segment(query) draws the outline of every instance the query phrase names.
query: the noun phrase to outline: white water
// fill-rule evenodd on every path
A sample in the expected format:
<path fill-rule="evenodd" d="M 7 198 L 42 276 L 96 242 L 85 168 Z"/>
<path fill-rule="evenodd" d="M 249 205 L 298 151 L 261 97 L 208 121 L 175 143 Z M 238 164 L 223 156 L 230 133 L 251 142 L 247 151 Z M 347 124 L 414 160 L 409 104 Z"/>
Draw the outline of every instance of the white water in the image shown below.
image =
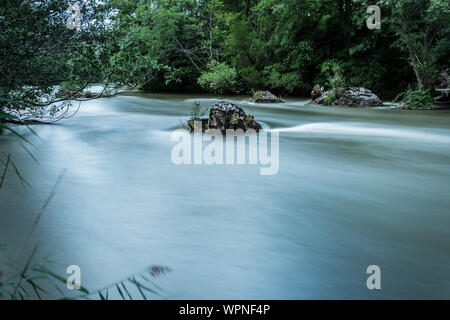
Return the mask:
<path fill-rule="evenodd" d="M 450 143 L 450 139 L 447 130 L 433 130 L 421 128 L 416 128 L 412 130 L 407 127 L 403 127 L 397 128 L 393 126 L 386 126 L 382 128 L 378 127 L 371 127 L 371 123 L 311 123 L 287 128 L 273 129 L 273 131 L 284 132 L 313 133 L 344 135 L 370 136 L 383 138 L 384 137 L 412 140 L 416 140 L 429 141 L 435 143 Z"/>

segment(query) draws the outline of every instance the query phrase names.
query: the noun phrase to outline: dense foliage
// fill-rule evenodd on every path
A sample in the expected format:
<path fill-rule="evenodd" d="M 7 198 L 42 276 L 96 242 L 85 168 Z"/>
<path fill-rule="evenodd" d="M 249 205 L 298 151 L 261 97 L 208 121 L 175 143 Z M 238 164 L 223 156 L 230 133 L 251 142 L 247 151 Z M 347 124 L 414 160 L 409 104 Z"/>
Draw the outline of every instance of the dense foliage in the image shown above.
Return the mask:
<path fill-rule="evenodd" d="M 268 89 L 281 94 L 308 95 L 315 83 L 332 87 L 336 81 L 342 84 L 367 87 L 385 98 L 392 98 L 413 83 L 430 88 L 438 81 L 439 73 L 448 68 L 450 59 L 449 2 L 444 0 L 413 0 L 373 1 L 382 8 L 381 30 L 369 30 L 366 25 L 368 4 L 361 0 L 249 0 L 245 1 L 225 0 L 157 0 L 149 1 L 129 0 L 113 2 L 127 21 L 133 21 L 128 26 L 146 47 L 146 53 L 169 68 L 160 71 L 155 79 L 146 87 L 151 90 L 188 91 L 203 89 L 215 93 L 249 93 L 253 90 Z"/>
<path fill-rule="evenodd" d="M 368 2 L 361 0 L 127 0 L 90 1 L 48 0 L 37 1 L 15 0 L 2 0 L 0 8 L 0 111 L 14 111 L 23 118 L 45 116 L 52 118 L 64 112 L 65 103 L 77 97 L 82 90 L 94 82 L 101 82 L 106 85 L 143 85 L 146 89 L 156 91 L 205 91 L 220 94 L 235 93 L 248 94 L 253 91 L 266 89 L 282 95 L 308 95 L 315 84 L 327 87 L 362 86 L 372 90 L 383 98 L 392 98 L 411 87 L 423 88 L 434 94 L 433 88 L 439 81 L 440 74 L 450 66 L 450 9 L 448 0 L 384 0 L 371 3 L 380 6 L 382 15 L 381 30 L 369 30 L 366 25 Z M 69 30 L 66 23 L 72 13 L 66 11 L 69 5 L 79 3 L 81 10 L 81 30 Z M 60 85 L 69 93 L 62 97 L 55 93 L 56 85 Z"/>
<path fill-rule="evenodd" d="M 159 67 L 151 57 L 141 54 L 135 44 L 128 39 L 117 24 L 107 23 L 114 13 L 109 5 L 94 1 L 47 0 L 41 1 L 8 0 L 1 2 L 0 11 L 0 112 L 13 115 L 20 119 L 43 118 L 54 120 L 66 116 L 74 98 L 79 98 L 82 91 L 95 82 L 103 82 L 105 86 L 127 83 L 142 83 L 153 74 L 154 69 Z M 67 10 L 71 4 L 79 4 L 81 21 L 80 29 L 69 29 L 67 22 L 74 13 Z M 65 89 L 62 95 L 61 88 Z"/>

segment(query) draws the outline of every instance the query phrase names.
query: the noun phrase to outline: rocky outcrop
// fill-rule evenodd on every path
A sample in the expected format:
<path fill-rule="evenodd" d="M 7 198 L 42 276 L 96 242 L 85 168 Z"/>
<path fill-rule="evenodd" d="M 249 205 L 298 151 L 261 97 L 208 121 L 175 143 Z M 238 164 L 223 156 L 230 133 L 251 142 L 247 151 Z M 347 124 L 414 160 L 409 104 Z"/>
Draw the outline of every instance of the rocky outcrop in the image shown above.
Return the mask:
<path fill-rule="evenodd" d="M 325 91 L 321 88 L 315 88 L 312 93 L 313 101 L 318 104 L 325 105 L 331 105 L 354 106 L 371 107 L 383 105 L 382 101 L 372 92 L 370 90 L 360 87 L 353 87 L 343 88 L 339 90 L 329 90 Z M 320 91 L 324 91 L 319 95 Z"/>
<path fill-rule="evenodd" d="M 187 126 L 191 132 L 201 129 L 199 128 L 195 128 L 195 125 L 199 126 L 198 122 L 201 122 L 202 130 L 204 132 L 209 129 L 217 129 L 224 133 L 225 133 L 227 129 L 232 129 L 236 130 L 241 129 L 244 131 L 251 129 L 258 131 L 262 129 L 261 125 L 256 121 L 252 115 L 248 114 L 240 107 L 228 101 L 218 101 L 211 107 L 209 116 L 208 118 L 192 119 L 187 122 Z"/>
<path fill-rule="evenodd" d="M 253 102 L 260 103 L 279 103 L 283 101 L 278 97 L 272 93 L 268 91 L 257 91 L 259 92 L 255 92 L 253 96 Z"/>
<path fill-rule="evenodd" d="M 235 129 L 233 130 L 241 129 L 245 131 L 251 129 L 258 131 L 262 129 L 261 125 L 256 121 L 252 115 L 247 115 L 242 108 L 234 104 L 229 101 L 218 101 L 211 107 L 208 123 L 208 129 L 217 129 L 223 132 L 227 129 Z"/>
<path fill-rule="evenodd" d="M 320 97 L 324 92 L 324 88 L 319 86 L 320 85 L 316 85 L 316 87 L 315 85 L 311 93 L 311 95 L 312 99 L 314 100 Z"/>

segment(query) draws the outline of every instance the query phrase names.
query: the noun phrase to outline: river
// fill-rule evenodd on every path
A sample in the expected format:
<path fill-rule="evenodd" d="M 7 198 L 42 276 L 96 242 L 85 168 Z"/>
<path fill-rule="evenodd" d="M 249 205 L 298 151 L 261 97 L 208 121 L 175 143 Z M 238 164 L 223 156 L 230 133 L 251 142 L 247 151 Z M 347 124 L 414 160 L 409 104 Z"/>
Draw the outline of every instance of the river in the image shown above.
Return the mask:
<path fill-rule="evenodd" d="M 167 265 L 172 271 L 155 280 L 164 299 L 347 299 L 450 298 L 450 111 L 407 111 L 388 108 L 352 108 L 315 106 L 307 99 L 289 99 L 283 104 L 253 104 L 243 97 L 230 98 L 250 113 L 268 129 L 279 129 L 279 170 L 276 175 L 260 176 L 260 167 L 253 165 L 174 165 L 171 160 L 171 133 L 187 120 L 194 101 L 199 100 L 203 106 L 211 106 L 218 98 L 211 96 L 133 93 L 129 95 L 84 102 L 76 116 L 54 124 L 33 126 L 39 139 L 24 128 L 19 128 L 33 143 L 32 152 L 40 164 L 35 163 L 16 140 L 0 140 L 1 153 L 10 153 L 31 187 L 23 187 L 15 176 L 9 175 L 0 191 L 0 241 L 14 248 L 25 236 L 63 169 L 66 173 L 33 234 L 32 243 L 39 241 L 39 251 L 48 254 L 58 263 L 53 269 L 63 274 L 67 265 L 79 265 L 82 271 L 82 284 L 89 288 L 100 288 L 150 265 Z M 381 268 L 381 290 L 368 290 L 366 268 L 375 264 Z"/>

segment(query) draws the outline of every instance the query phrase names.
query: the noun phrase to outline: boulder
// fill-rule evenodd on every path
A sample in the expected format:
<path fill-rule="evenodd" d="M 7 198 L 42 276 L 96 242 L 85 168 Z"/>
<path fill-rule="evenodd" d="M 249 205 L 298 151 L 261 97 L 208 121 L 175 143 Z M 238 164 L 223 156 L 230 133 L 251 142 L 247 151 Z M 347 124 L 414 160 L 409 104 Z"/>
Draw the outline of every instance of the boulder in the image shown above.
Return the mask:
<path fill-rule="evenodd" d="M 360 87 L 350 87 L 348 88 L 342 88 L 334 101 L 331 105 L 353 106 L 357 106 L 370 107 L 379 106 L 383 105 L 382 101 L 372 92 L 370 90 Z M 326 104 L 326 99 L 329 94 L 333 94 L 336 92 L 333 90 L 329 90 L 324 92 L 318 97 L 313 99 L 314 102 L 318 104 Z"/>
<path fill-rule="evenodd" d="M 311 93 L 311 95 L 312 99 L 314 100 L 320 97 L 324 92 L 325 91 L 324 88 L 318 85 L 314 86 L 314 87 Z"/>
<path fill-rule="evenodd" d="M 261 125 L 256 121 L 252 115 L 247 115 L 242 108 L 234 104 L 229 101 L 218 101 L 211 107 L 208 123 L 208 129 L 219 129 L 224 133 L 226 129 L 235 129 L 233 130 L 241 129 L 245 131 L 249 129 L 254 129 L 256 132 L 262 129 Z"/>
<path fill-rule="evenodd" d="M 259 92 L 255 92 L 253 96 L 253 102 L 260 103 L 278 103 L 282 102 L 281 99 L 272 93 L 268 91 L 257 91 Z"/>
<path fill-rule="evenodd" d="M 326 101 L 327 96 L 331 94 L 334 94 L 334 90 L 326 90 L 328 91 L 324 91 L 318 96 L 317 97 L 317 92 L 315 93 L 316 95 L 316 97 L 314 97 L 312 96 L 313 101 L 318 104 L 322 105 L 326 105 L 327 104 Z"/>

